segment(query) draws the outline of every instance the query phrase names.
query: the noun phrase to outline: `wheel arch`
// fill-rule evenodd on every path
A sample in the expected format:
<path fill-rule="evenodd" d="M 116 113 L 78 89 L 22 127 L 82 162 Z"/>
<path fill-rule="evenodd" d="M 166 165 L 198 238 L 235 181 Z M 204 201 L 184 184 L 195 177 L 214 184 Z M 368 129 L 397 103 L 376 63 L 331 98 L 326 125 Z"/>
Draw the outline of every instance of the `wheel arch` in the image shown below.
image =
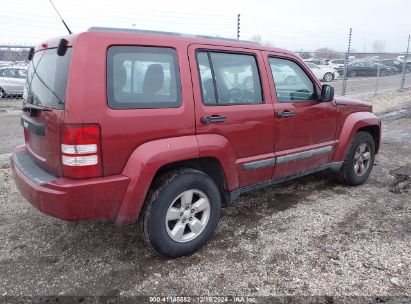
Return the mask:
<path fill-rule="evenodd" d="M 130 223 L 135 222 L 138 218 L 149 190 L 156 177 L 168 171 L 181 168 L 191 168 L 200 170 L 210 175 L 217 184 L 222 194 L 223 203 L 226 201 L 225 193 L 238 186 L 238 177 L 235 166 L 235 156 L 230 143 L 223 137 L 219 135 L 208 134 L 203 136 L 198 136 L 194 135 L 171 138 L 161 139 L 145 143 L 134 150 L 130 156 L 124 169 L 122 174 L 130 179 L 129 185 L 116 217 L 116 223 Z"/>
<path fill-rule="evenodd" d="M 220 161 L 215 157 L 200 157 L 196 158 L 178 161 L 166 164 L 159 168 L 156 173 L 151 184 L 153 186 L 154 181 L 162 175 L 168 172 L 180 169 L 187 168 L 195 169 L 203 172 L 210 176 L 216 184 L 220 191 L 221 197 L 223 204 L 227 204 L 229 203 L 227 194 L 228 190 L 227 181 L 223 167 Z"/>
<path fill-rule="evenodd" d="M 334 80 L 334 76 L 335 77 L 333 73 L 331 72 L 326 72 L 323 76 L 322 80 L 323 79 L 325 82 L 326 80 L 326 75 L 329 74 L 331 75 L 331 80 Z"/>
<path fill-rule="evenodd" d="M 370 134 L 373 138 L 375 145 L 375 153 L 377 154 L 379 150 L 380 144 L 380 127 L 376 125 L 369 125 L 371 126 L 367 126 L 359 128 L 356 133 L 362 131 L 370 133 Z"/>
<path fill-rule="evenodd" d="M 376 153 L 378 152 L 380 144 L 381 134 L 381 122 L 379 118 L 374 114 L 370 112 L 358 112 L 348 115 L 342 127 L 339 138 L 339 142 L 333 157 L 333 161 L 338 162 L 343 161 L 350 145 L 356 133 L 360 131 L 365 131 L 370 133 L 374 140 L 375 144 Z"/>

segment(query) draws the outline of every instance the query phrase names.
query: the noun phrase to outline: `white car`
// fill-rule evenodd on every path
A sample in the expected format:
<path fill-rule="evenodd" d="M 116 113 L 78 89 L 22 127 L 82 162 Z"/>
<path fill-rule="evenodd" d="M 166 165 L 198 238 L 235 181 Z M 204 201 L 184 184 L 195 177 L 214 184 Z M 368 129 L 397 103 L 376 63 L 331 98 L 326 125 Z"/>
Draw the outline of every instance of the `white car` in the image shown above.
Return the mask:
<path fill-rule="evenodd" d="M 339 78 L 339 74 L 335 69 L 328 67 L 319 66 L 312 63 L 307 62 L 308 67 L 310 68 L 316 77 L 320 80 L 328 82 Z"/>
<path fill-rule="evenodd" d="M 338 70 L 344 68 L 345 59 L 330 59 L 328 63 L 330 68 L 332 68 L 336 70 Z"/>
<path fill-rule="evenodd" d="M 2 67 L 0 70 L 0 98 L 5 98 L 11 95 L 22 95 L 24 90 L 25 80 L 27 73 L 27 67 Z"/>
<path fill-rule="evenodd" d="M 307 63 L 311 63 L 321 67 L 329 67 L 329 63 L 325 60 L 321 59 L 305 59 L 304 62 Z"/>

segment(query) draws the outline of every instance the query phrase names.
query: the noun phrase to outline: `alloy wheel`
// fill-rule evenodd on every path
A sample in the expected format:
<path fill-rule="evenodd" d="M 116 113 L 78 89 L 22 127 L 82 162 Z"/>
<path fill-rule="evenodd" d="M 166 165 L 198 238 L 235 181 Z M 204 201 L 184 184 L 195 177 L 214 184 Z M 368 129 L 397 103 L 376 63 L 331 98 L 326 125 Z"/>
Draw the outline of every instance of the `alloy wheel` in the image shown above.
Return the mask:
<path fill-rule="evenodd" d="M 355 154 L 354 157 L 354 173 L 358 176 L 363 176 L 368 170 L 370 166 L 371 158 L 371 150 L 368 144 L 366 143 L 362 143 L 357 149 Z"/>
<path fill-rule="evenodd" d="M 170 238 L 177 242 L 188 242 L 198 237 L 202 233 L 210 218 L 211 205 L 209 199 L 202 191 L 195 189 L 191 189 L 186 191 L 185 191 L 176 197 L 170 205 L 167 211 L 165 222 L 167 232 Z"/>

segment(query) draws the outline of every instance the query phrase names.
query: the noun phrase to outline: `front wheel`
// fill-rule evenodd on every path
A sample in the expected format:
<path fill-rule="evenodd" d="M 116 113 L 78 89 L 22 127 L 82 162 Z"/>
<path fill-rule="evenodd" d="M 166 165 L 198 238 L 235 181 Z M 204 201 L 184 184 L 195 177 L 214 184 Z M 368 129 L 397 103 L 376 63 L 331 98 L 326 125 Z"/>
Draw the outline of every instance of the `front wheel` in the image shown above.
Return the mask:
<path fill-rule="evenodd" d="M 356 77 L 357 75 L 356 71 L 352 70 L 350 72 L 349 70 L 348 76 L 351 77 Z"/>
<path fill-rule="evenodd" d="M 334 77 L 332 73 L 326 73 L 323 78 L 323 79 L 325 82 L 329 82 L 333 80 Z"/>
<path fill-rule="evenodd" d="M 375 155 L 375 144 L 372 136 L 367 132 L 360 131 L 356 134 L 352 143 L 347 153 L 342 167 L 338 175 L 338 179 L 341 183 L 354 186 L 362 184 L 366 181 L 372 169 L 374 163 Z"/>
<path fill-rule="evenodd" d="M 169 257 L 177 257 L 189 255 L 198 250 L 205 245 L 212 235 L 218 223 L 221 211 L 221 197 L 218 188 L 212 179 L 206 174 L 200 171 L 192 169 L 183 169 L 167 173 L 159 178 L 155 183 L 151 190 L 142 215 L 142 219 L 140 225 L 141 231 L 145 240 L 155 252 L 161 255 Z"/>

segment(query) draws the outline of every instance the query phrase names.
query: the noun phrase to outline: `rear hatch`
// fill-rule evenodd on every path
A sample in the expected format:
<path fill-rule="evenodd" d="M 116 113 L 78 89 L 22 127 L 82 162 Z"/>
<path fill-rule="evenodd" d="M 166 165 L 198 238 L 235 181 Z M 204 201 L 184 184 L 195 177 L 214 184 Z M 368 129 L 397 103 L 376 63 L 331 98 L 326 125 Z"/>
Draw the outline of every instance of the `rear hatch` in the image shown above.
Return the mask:
<path fill-rule="evenodd" d="M 68 72 L 71 56 L 71 48 L 68 48 L 64 56 L 58 56 L 56 47 L 37 51 L 30 63 L 28 69 L 24 92 L 23 112 L 21 119 L 21 123 L 24 128 L 24 133 L 27 150 L 31 157 L 37 164 L 50 173 L 56 176 L 62 176 L 62 168 L 60 146 L 60 130 L 64 120 L 64 114 L 67 80 Z"/>

